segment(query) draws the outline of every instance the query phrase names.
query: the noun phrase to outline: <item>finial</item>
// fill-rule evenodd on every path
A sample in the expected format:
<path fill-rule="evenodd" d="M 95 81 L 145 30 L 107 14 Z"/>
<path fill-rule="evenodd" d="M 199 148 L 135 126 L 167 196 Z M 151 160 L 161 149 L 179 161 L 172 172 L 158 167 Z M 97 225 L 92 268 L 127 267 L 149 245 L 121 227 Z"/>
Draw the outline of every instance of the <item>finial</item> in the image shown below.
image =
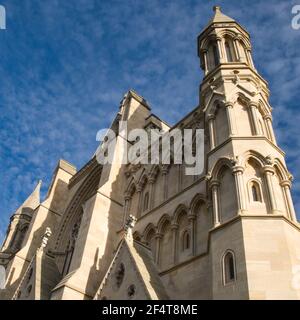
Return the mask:
<path fill-rule="evenodd" d="M 217 13 L 217 12 L 221 12 L 221 7 L 219 6 L 214 6 L 213 9 L 213 11 Z"/>
<path fill-rule="evenodd" d="M 134 216 L 130 215 L 129 216 L 124 226 L 124 230 L 125 236 L 128 241 L 133 242 L 133 239 L 132 230 L 134 226 L 137 219 Z"/>
<path fill-rule="evenodd" d="M 42 240 L 42 242 L 39 249 L 42 251 L 44 250 L 44 249 L 47 245 L 49 239 L 52 234 L 51 229 L 48 227 L 47 227 L 43 237 Z"/>

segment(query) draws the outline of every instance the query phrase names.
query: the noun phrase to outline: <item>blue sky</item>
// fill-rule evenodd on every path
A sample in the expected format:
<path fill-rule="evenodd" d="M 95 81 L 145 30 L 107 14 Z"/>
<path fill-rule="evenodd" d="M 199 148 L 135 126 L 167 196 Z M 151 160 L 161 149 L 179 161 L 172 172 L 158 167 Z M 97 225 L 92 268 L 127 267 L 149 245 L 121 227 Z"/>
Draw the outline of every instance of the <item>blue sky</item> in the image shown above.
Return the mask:
<path fill-rule="evenodd" d="M 300 32 L 291 28 L 292 6 L 300 1 L 239 1 L 175 0 L 171 1 L 145 0 L 110 1 L 102 0 L 70 0 L 66 1 L 52 0 L 0 0 L 0 4 L 7 8 L 7 30 L 0 32 L 0 205 L 0 242 L 3 237 L 10 216 L 32 190 L 39 179 L 43 180 L 42 195 L 46 193 L 52 174 L 58 160 L 64 158 L 79 168 L 91 157 L 97 146 L 95 135 L 98 130 L 108 126 L 118 108 L 122 96 L 128 89 L 133 88 L 150 102 L 153 112 L 170 123 L 174 123 L 197 105 L 199 83 L 203 76 L 197 55 L 196 37 L 211 17 L 213 5 L 221 5 L 223 12 L 239 21 L 251 33 L 256 68 L 270 84 L 275 129 L 279 145 L 287 152 L 287 163 L 294 176 L 293 193 L 296 208 L 300 213 L 300 172 L 299 168 L 300 148 L 300 113 L 299 108 L 300 80 Z"/>

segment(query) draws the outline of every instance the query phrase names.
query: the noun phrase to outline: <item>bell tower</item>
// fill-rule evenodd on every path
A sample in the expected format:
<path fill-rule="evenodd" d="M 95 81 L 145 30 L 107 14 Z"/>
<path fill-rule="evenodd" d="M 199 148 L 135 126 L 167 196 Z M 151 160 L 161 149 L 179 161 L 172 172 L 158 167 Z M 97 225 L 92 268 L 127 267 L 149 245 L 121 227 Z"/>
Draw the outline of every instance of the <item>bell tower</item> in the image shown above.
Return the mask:
<path fill-rule="evenodd" d="M 209 151 L 207 155 L 207 193 L 212 205 L 212 212 L 214 219 L 214 227 L 211 240 L 211 255 L 213 270 L 213 278 L 220 281 L 213 281 L 214 298 L 234 298 L 237 293 L 240 298 L 275 298 L 276 284 L 273 289 L 266 283 L 278 275 L 285 278 L 287 295 L 299 298 L 300 292 L 296 289 L 291 289 L 293 262 L 300 258 L 300 240 L 299 225 L 297 221 L 290 190 L 292 178 L 285 163 L 285 154 L 277 144 L 272 123 L 272 108 L 269 103 L 269 92 L 268 85 L 255 68 L 252 57 L 250 35 L 239 23 L 222 13 L 221 8 L 216 5 L 213 17 L 198 38 L 198 53 L 205 76 L 200 86 L 200 105 L 204 114 L 206 135 L 209 139 Z M 226 283 L 226 252 L 230 255 L 232 280 Z M 290 241 L 294 234 L 298 240 L 285 248 L 281 245 Z M 262 264 L 266 264 L 265 274 L 261 270 Z M 219 261 L 223 259 L 223 267 L 219 267 Z M 282 263 L 280 259 L 285 259 L 286 264 Z M 278 266 L 277 270 L 273 269 L 274 264 Z"/>

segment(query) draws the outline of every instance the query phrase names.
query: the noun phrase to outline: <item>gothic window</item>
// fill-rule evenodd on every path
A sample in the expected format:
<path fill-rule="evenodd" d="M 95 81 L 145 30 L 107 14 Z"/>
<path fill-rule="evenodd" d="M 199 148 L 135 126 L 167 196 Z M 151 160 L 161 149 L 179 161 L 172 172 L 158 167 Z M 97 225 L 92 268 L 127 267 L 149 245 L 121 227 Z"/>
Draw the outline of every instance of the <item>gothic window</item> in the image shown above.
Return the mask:
<path fill-rule="evenodd" d="M 251 185 L 251 189 L 252 201 L 255 202 L 261 202 L 261 195 L 259 186 L 257 182 L 252 182 Z"/>
<path fill-rule="evenodd" d="M 213 45 L 213 53 L 214 63 L 214 67 L 216 67 L 219 63 L 219 57 L 218 50 L 216 45 Z"/>
<path fill-rule="evenodd" d="M 28 225 L 27 225 L 20 227 L 18 226 L 16 229 L 13 239 L 11 243 L 12 243 L 12 249 L 13 251 L 17 251 L 21 249 L 23 241 L 25 237 L 26 233 L 28 229 Z"/>
<path fill-rule="evenodd" d="M 146 192 L 144 197 L 143 210 L 144 211 L 146 211 L 148 209 L 149 205 L 149 192 Z"/>
<path fill-rule="evenodd" d="M 230 45 L 228 41 L 226 41 L 225 44 L 225 49 L 227 58 L 227 62 L 232 62 L 234 61 L 233 56 Z"/>
<path fill-rule="evenodd" d="M 67 249 L 66 252 L 65 260 L 63 268 L 63 275 L 66 275 L 69 271 L 71 264 L 74 252 L 76 241 L 78 236 L 82 218 L 83 212 L 82 210 L 77 220 L 73 226 L 68 243 Z"/>
<path fill-rule="evenodd" d="M 225 254 L 225 255 L 223 259 L 223 277 L 224 283 L 225 285 L 236 280 L 236 279 L 235 260 L 233 252 L 229 251 Z"/>
<path fill-rule="evenodd" d="M 183 251 L 188 250 L 190 247 L 190 235 L 188 231 L 185 231 L 183 235 L 183 244 L 182 248 L 183 246 Z"/>
<path fill-rule="evenodd" d="M 120 288 L 123 282 L 125 274 L 125 268 L 123 263 L 121 263 L 118 267 L 115 274 L 115 279 L 117 288 Z"/>

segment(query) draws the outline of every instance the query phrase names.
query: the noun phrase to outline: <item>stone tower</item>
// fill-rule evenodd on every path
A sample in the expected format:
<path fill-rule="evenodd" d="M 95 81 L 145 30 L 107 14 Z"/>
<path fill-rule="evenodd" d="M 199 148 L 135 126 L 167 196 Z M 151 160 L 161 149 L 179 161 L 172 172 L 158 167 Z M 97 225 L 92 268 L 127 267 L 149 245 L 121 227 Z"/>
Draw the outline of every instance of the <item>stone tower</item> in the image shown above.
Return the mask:
<path fill-rule="evenodd" d="M 299 231 L 290 191 L 292 177 L 286 167 L 284 153 L 277 144 L 272 125 L 272 108 L 268 102 L 269 92 L 268 85 L 255 68 L 252 58 L 249 33 L 238 23 L 222 13 L 220 7 L 214 7 L 215 15 L 198 38 L 198 53 L 205 76 L 200 87 L 200 104 L 203 108 L 210 147 L 207 157 L 208 177 L 208 190 L 212 203 L 214 223 L 214 231 L 211 238 L 211 256 L 213 277 L 219 281 L 213 281 L 213 298 L 278 298 L 284 291 L 289 298 L 299 297 L 299 291 L 293 288 L 293 265 L 297 263 L 300 252 L 299 243 Z M 226 258 L 231 269 L 239 269 L 238 272 L 226 270 Z M 225 285 L 232 281 L 236 281 L 236 286 Z M 277 283 L 271 279 L 283 279 Z M 223 259 L 224 263 L 220 264 L 219 259 Z M 235 261 L 239 261 L 237 266 Z"/>

